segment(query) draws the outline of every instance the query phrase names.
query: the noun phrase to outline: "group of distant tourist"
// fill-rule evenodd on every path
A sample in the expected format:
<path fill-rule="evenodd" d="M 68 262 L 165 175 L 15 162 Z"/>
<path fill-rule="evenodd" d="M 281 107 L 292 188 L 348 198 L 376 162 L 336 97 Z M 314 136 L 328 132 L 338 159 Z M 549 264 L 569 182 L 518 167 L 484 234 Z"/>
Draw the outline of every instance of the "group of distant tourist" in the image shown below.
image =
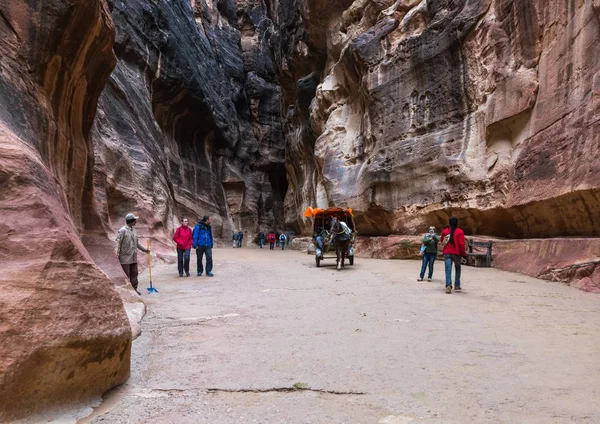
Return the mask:
<path fill-rule="evenodd" d="M 467 256 L 465 245 L 465 239 L 463 230 L 458 227 L 458 218 L 452 216 L 449 220 L 449 226 L 445 228 L 439 236 L 435 232 L 435 227 L 429 227 L 428 233 L 424 235 L 420 252 L 422 256 L 422 263 L 420 275 L 417 281 L 423 281 L 426 271 L 428 271 L 427 281 L 431 281 L 433 274 L 434 265 L 438 252 L 438 244 L 441 244 L 444 257 L 445 271 L 445 285 L 447 294 L 452 293 L 452 268 L 454 264 L 455 273 L 454 290 L 461 291 L 461 263 L 463 258 Z"/>
<path fill-rule="evenodd" d="M 243 236 L 243 232 L 241 231 L 234 231 L 233 234 L 232 238 L 233 244 L 233 248 L 241 248 L 242 246 Z"/>
<path fill-rule="evenodd" d="M 281 246 L 281 249 L 284 250 L 288 238 L 285 234 L 277 232 L 270 232 L 266 238 L 270 245 L 270 251 Z M 234 231 L 232 238 L 232 248 L 242 248 L 243 233 L 242 231 Z M 259 248 L 263 248 L 265 240 L 265 233 L 262 231 L 260 231 L 257 236 Z"/>
<path fill-rule="evenodd" d="M 270 232 L 267 237 L 267 240 L 269 243 L 270 250 L 274 250 L 277 247 L 281 246 L 281 249 L 284 250 L 286 242 L 287 242 L 288 238 L 285 234 L 277 232 Z M 258 235 L 258 244 L 261 249 L 263 248 L 265 236 L 264 232 L 260 231 Z"/>
<path fill-rule="evenodd" d="M 420 252 L 422 256 L 422 265 L 418 281 L 423 281 L 427 270 L 427 280 L 432 281 L 434 265 L 438 252 L 438 245 L 441 244 L 445 267 L 445 279 L 446 293 L 450 294 L 453 288 L 452 283 L 452 271 L 453 265 L 455 270 L 454 291 L 461 291 L 461 263 L 466 254 L 464 231 L 458 227 L 458 218 L 450 217 L 448 225 L 438 237 L 435 227 L 429 227 L 428 233 L 424 235 Z M 214 244 L 210 217 L 206 215 L 197 223 L 192 232 L 187 218 L 182 218 L 181 226 L 176 229 L 173 237 L 177 250 L 179 277 L 190 276 L 189 270 L 191 249 L 195 249 L 197 258 L 197 276 L 202 276 L 205 270 L 208 277 L 214 277 L 212 270 L 213 266 L 212 251 Z M 130 212 L 126 217 L 126 225 L 119 229 L 115 242 L 115 252 L 123 270 L 135 291 L 139 294 L 138 287 L 138 278 L 137 249 L 150 254 L 150 249 L 142 246 L 139 242 L 134 227 L 139 217 Z M 283 251 L 288 238 L 285 234 L 272 231 L 266 237 L 271 251 L 280 246 Z M 243 231 L 233 231 L 233 248 L 242 248 Z M 258 244 L 261 249 L 264 245 L 265 233 L 261 231 L 258 235 Z M 203 265 L 203 259 L 206 254 L 206 269 Z M 321 241 L 317 239 L 320 249 Z"/>

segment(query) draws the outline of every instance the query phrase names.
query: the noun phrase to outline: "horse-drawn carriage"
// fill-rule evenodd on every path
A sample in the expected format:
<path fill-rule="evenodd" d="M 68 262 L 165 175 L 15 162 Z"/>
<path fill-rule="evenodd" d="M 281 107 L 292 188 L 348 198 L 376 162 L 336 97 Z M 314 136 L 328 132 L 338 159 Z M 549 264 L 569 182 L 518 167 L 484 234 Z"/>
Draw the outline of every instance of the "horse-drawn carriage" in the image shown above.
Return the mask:
<path fill-rule="evenodd" d="M 346 257 L 350 265 L 354 265 L 354 244 L 356 236 L 356 228 L 352 213 L 352 209 L 334 208 L 323 209 L 308 207 L 304 213 L 304 217 L 313 217 L 313 239 L 315 246 L 315 258 L 316 266 L 319 267 L 322 260 L 335 258 L 338 270 L 344 267 Z M 329 251 L 335 249 L 336 256 L 325 256 Z"/>

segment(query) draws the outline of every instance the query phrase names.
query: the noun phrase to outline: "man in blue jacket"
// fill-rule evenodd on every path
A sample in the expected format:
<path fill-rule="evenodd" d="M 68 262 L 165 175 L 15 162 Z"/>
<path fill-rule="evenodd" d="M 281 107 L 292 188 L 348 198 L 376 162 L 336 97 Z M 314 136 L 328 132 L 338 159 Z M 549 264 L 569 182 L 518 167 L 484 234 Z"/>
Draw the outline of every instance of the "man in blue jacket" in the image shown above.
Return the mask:
<path fill-rule="evenodd" d="M 196 249 L 197 261 L 197 276 L 201 276 L 203 273 L 203 269 L 202 258 L 206 252 L 206 275 L 209 277 L 213 277 L 212 270 L 213 265 L 212 256 L 212 249 L 214 245 L 210 217 L 205 215 L 193 230 L 193 248 Z"/>

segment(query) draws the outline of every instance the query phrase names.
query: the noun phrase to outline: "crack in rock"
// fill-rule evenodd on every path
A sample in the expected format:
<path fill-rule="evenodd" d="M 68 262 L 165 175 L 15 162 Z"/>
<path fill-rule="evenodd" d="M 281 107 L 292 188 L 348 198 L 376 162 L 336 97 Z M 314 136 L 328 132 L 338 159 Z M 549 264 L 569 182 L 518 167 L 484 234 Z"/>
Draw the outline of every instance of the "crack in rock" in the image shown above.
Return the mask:
<path fill-rule="evenodd" d="M 230 389 L 210 388 L 206 389 L 208 393 L 216 393 L 220 392 L 229 393 L 260 393 L 281 392 L 286 393 L 291 392 L 308 391 L 322 393 L 326 394 L 341 395 L 363 395 L 367 394 L 366 392 L 348 391 L 342 391 L 319 389 L 308 388 L 290 387 L 273 387 L 275 388 L 255 389 Z"/>

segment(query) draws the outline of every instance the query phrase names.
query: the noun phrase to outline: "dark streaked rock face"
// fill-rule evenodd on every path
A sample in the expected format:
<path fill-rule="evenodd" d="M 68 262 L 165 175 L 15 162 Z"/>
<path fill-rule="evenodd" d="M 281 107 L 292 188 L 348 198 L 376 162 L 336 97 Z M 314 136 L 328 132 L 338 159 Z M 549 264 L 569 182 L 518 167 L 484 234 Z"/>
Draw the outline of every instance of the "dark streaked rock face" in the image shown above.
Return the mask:
<path fill-rule="evenodd" d="M 311 224 L 300 215 L 307 205 L 354 207 L 361 235 L 415 234 L 430 225 L 443 226 L 450 215 L 457 215 L 467 233 L 514 238 L 600 235 L 596 216 L 600 210 L 600 143 L 598 137 L 598 85 L 600 65 L 599 55 L 587 54 L 600 39 L 598 7 L 594 2 L 463 0 L 396 1 L 390 0 L 339 2 L 328 8 L 324 2 L 273 1 L 278 35 L 274 39 L 287 114 L 286 135 L 290 189 L 286 201 L 286 221 L 309 233 Z M 303 97 L 308 91 L 301 89 L 309 75 L 317 75 L 318 85 L 312 98 Z"/>
<path fill-rule="evenodd" d="M 116 28 L 115 50 L 118 60 L 117 66 L 100 100 L 94 135 L 96 158 L 96 197 L 105 221 L 115 226 L 127 210 L 138 210 L 145 219 L 145 232 L 160 239 L 168 238 L 181 216 L 189 216 L 192 222 L 205 214 L 212 215 L 215 237 L 229 239 L 232 229 L 241 229 L 253 234 L 283 221 L 283 199 L 287 188 L 284 163 L 284 147 L 279 115 L 280 95 L 268 47 L 270 24 L 261 1 L 239 3 L 237 11 L 233 1 L 182 1 L 150 3 L 142 1 L 112 3 L 112 14 Z"/>

